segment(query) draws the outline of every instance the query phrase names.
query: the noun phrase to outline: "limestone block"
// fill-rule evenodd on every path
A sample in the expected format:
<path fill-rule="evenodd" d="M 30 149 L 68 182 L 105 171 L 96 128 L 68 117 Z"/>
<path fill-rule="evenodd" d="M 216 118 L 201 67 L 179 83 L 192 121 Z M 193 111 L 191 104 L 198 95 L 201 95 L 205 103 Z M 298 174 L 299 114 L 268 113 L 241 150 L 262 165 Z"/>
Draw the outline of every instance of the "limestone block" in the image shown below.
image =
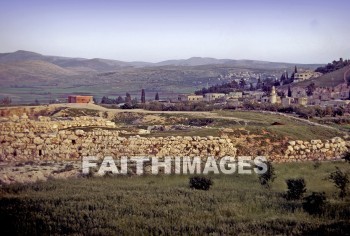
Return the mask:
<path fill-rule="evenodd" d="M 37 138 L 34 138 L 33 142 L 35 142 L 33 143 L 39 145 L 45 142 L 44 141 L 44 140 L 39 137 L 35 137 Z"/>

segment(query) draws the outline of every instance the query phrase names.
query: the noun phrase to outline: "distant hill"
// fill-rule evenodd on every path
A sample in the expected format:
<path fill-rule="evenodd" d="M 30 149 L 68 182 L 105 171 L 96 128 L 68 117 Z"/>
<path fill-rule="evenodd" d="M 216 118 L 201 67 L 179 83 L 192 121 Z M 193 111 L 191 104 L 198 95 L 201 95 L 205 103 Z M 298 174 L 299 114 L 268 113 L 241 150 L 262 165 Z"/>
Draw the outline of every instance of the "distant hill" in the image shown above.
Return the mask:
<path fill-rule="evenodd" d="M 48 82 L 57 80 L 58 79 L 74 76 L 79 74 L 56 65 L 49 62 L 38 60 L 26 60 L 24 61 L 15 61 L 7 63 L 0 63 L 0 84 L 3 86 L 7 84 L 15 84 L 22 85 L 20 84 L 40 83 L 44 84 Z"/>
<path fill-rule="evenodd" d="M 296 65 L 301 65 L 306 68 L 314 69 L 321 65 L 317 64 L 298 64 L 290 63 L 272 62 L 252 60 L 242 60 L 222 59 L 218 59 L 206 57 L 194 57 L 187 59 L 173 60 L 169 60 L 156 63 L 142 62 L 127 62 L 115 60 L 104 59 L 96 58 L 92 59 L 51 56 L 45 56 L 37 53 L 21 50 L 11 53 L 0 53 L 0 63 L 6 63 L 11 62 L 40 60 L 48 62 L 64 68 L 68 68 L 79 71 L 102 71 L 115 70 L 124 67 L 138 67 L 173 66 L 191 66 L 214 65 L 225 65 L 234 67 L 245 68 L 281 69 L 286 69 Z"/>
<path fill-rule="evenodd" d="M 126 92 L 138 97 L 142 88 L 146 89 L 147 96 L 154 97 L 155 93 L 159 92 L 161 98 L 175 97 L 179 93 L 191 93 L 208 85 L 222 84 L 230 80 L 232 75 L 243 73 L 261 74 L 279 77 L 285 70 L 292 71 L 296 64 L 263 61 L 222 59 L 195 57 L 182 60 L 170 60 L 157 63 L 141 62 L 127 62 L 96 58 L 92 59 L 51 56 L 47 56 L 32 52 L 20 50 L 12 53 L 0 53 L 0 97 L 9 96 L 16 102 L 32 102 L 37 99 L 44 102 L 56 98 L 64 99 L 70 94 L 83 94 L 92 95 L 98 98 L 105 96 L 124 96 Z M 297 64 L 298 68 L 314 69 L 321 65 L 316 64 L 308 65 Z"/>
<path fill-rule="evenodd" d="M 64 57 L 50 56 L 45 56 L 37 53 L 26 51 L 20 50 L 13 53 L 4 53 L 0 54 L 0 63 L 5 63 L 27 61 L 42 61 L 51 63 L 61 67 L 79 71 L 104 71 L 113 70 L 117 69 L 121 67 L 133 66 L 131 63 L 114 60 L 99 59 L 97 58 L 93 59 L 75 58 Z"/>
<path fill-rule="evenodd" d="M 321 65 L 315 64 L 297 64 L 293 63 L 273 62 L 253 60 L 243 60 L 223 59 L 219 59 L 204 57 L 193 57 L 188 59 L 174 60 L 169 60 L 157 63 L 154 65 L 163 66 L 167 65 L 180 66 L 190 66 L 213 65 L 225 65 L 233 67 L 242 68 L 268 69 L 286 69 L 292 67 L 296 65 L 298 66 L 302 66 L 305 68 L 314 69 Z"/>

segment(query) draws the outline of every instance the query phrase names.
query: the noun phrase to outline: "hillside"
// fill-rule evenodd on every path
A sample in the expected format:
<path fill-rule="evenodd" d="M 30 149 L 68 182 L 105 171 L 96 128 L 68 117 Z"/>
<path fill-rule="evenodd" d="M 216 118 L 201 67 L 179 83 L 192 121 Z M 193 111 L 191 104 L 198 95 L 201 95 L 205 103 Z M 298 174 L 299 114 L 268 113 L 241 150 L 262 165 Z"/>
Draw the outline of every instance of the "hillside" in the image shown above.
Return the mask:
<path fill-rule="evenodd" d="M 0 97 L 10 96 L 13 102 L 21 102 L 26 103 L 35 101 L 46 102 L 52 99 L 64 99 L 69 94 L 83 94 L 92 95 L 99 99 L 103 96 L 124 96 L 127 91 L 133 96 L 139 97 L 141 87 L 145 89 L 149 98 L 154 98 L 155 93 L 159 92 L 162 99 L 177 97 L 178 93 L 190 93 L 203 87 L 227 82 L 232 74 L 248 73 L 279 77 L 284 70 L 292 71 L 294 64 L 248 60 L 236 60 L 194 57 L 186 60 L 172 60 L 156 63 L 140 62 L 127 62 L 96 58 L 92 59 L 51 56 L 47 56 L 32 52 L 20 50 L 13 53 L 0 53 Z M 300 68 L 313 69 L 320 65 L 298 65 Z"/>
<path fill-rule="evenodd" d="M 78 74 L 70 70 L 65 69 L 54 64 L 47 62 L 38 60 L 36 61 L 29 60 L 25 61 L 15 61 L 11 63 L 0 63 L 0 81 L 2 86 L 17 84 L 18 86 L 27 84 L 32 85 L 39 83 L 46 84 L 59 79 L 76 75 Z"/>
<path fill-rule="evenodd" d="M 323 75 L 317 78 L 311 79 L 312 80 L 303 81 L 298 83 L 294 83 L 293 82 L 292 87 L 300 86 L 298 87 L 305 87 L 311 83 L 315 83 L 316 86 L 321 87 L 334 87 L 342 83 L 344 83 L 344 73 L 350 70 L 350 66 L 346 66 L 346 67 Z M 347 77 L 349 77 L 350 75 L 349 73 L 347 73 Z"/>
<path fill-rule="evenodd" d="M 261 61 L 255 60 L 244 60 L 222 59 L 203 57 L 193 57 L 188 59 L 170 60 L 154 63 L 137 61 L 135 62 L 127 62 L 115 60 L 96 58 L 91 59 L 62 57 L 54 56 L 47 56 L 32 52 L 21 50 L 11 53 L 0 53 L 0 63 L 5 63 L 18 61 L 37 60 L 46 61 L 65 68 L 79 68 L 83 67 L 98 71 L 103 71 L 121 68 L 122 67 L 145 67 L 174 66 L 190 66 L 213 65 L 223 65 L 244 68 L 254 68 L 277 69 L 286 69 L 296 65 L 301 65 L 306 68 L 315 69 L 321 65 L 317 64 L 305 64 Z"/>

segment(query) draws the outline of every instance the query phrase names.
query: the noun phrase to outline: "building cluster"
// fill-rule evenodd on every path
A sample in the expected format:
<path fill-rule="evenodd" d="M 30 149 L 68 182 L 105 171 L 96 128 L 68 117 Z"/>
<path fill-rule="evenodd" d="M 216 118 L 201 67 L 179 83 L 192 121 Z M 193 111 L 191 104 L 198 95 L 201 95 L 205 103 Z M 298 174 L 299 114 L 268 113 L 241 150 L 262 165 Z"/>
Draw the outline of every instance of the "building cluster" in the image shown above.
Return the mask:
<path fill-rule="evenodd" d="M 313 78 L 317 78 L 321 76 L 322 75 L 323 75 L 322 73 L 308 70 L 305 70 L 307 71 L 298 72 L 294 74 L 294 83 L 303 81 L 308 80 Z"/>
<path fill-rule="evenodd" d="M 238 107 L 244 104 L 244 102 L 261 103 L 280 104 L 284 106 L 296 105 L 307 106 L 320 106 L 324 107 L 328 106 L 337 107 L 347 106 L 350 102 L 349 98 L 350 92 L 350 87 L 346 84 L 341 84 L 335 87 L 318 87 L 314 89 L 311 94 L 307 94 L 306 89 L 302 87 L 293 87 L 289 93 L 287 88 L 278 92 L 274 86 L 269 93 L 261 91 L 241 91 L 231 92 L 227 94 L 221 93 L 207 93 L 203 95 L 198 95 L 190 94 L 178 96 L 178 101 L 183 102 L 210 102 L 223 103 Z"/>

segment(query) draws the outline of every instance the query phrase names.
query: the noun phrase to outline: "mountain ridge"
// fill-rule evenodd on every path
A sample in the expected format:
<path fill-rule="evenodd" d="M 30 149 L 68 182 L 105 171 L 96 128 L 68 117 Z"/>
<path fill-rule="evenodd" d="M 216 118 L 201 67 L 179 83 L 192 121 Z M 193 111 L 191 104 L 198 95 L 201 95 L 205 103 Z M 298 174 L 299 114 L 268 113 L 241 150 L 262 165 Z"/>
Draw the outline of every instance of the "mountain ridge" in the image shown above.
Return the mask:
<path fill-rule="evenodd" d="M 298 63 L 278 62 L 274 62 L 257 60 L 239 59 L 241 60 L 233 59 L 220 59 L 209 57 L 191 57 L 187 59 L 168 60 L 152 63 L 153 62 L 135 61 L 127 62 L 118 60 L 98 58 L 86 59 L 88 58 L 52 56 L 47 56 L 34 52 L 22 50 L 8 53 L 0 53 L 0 63 L 12 62 L 14 61 L 37 60 L 46 61 L 62 67 L 87 67 L 99 71 L 103 71 L 125 67 L 145 67 L 168 66 L 191 66 L 214 65 L 224 65 L 244 67 L 271 65 L 278 68 L 289 67 L 293 65 L 319 66 L 321 64 L 306 64 Z"/>

